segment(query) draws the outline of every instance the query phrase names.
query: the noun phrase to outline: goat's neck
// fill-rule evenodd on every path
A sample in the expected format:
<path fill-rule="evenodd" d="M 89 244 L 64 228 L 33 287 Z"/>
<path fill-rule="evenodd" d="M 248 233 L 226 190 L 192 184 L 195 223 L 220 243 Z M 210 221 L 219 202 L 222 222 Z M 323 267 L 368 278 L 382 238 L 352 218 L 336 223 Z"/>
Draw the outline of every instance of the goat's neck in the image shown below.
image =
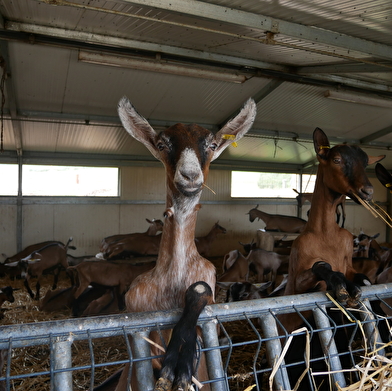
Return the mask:
<path fill-rule="evenodd" d="M 157 267 L 163 266 L 169 263 L 177 261 L 185 262 L 189 259 L 199 256 L 194 239 L 197 216 L 197 212 L 201 206 L 198 203 L 201 193 L 193 197 L 187 197 L 177 194 L 167 198 L 167 215 L 162 233 L 161 245 L 158 256 Z"/>
<path fill-rule="evenodd" d="M 323 232 L 329 229 L 334 229 L 338 228 L 336 221 L 336 207 L 341 201 L 341 195 L 332 192 L 328 187 L 324 185 L 323 178 L 323 171 L 319 169 L 316 181 L 311 205 L 311 209 L 307 225 L 307 228 L 317 231 Z"/>

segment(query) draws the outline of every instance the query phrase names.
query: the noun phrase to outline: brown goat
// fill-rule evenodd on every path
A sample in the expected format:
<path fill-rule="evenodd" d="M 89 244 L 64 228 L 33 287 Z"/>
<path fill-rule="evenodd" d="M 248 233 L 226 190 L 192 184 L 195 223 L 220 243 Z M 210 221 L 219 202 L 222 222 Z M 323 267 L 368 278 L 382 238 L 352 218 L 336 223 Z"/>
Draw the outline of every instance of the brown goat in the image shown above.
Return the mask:
<path fill-rule="evenodd" d="M 304 230 L 294 242 L 290 254 L 288 279 L 285 294 L 289 295 L 311 291 L 317 289 L 322 290 L 331 289 L 337 300 L 350 305 L 356 305 L 360 296 L 360 287 L 353 282 L 357 274 L 352 264 L 353 242 L 353 237 L 351 233 L 335 224 L 336 207 L 344 197 L 348 196 L 358 203 L 357 197 L 366 200 L 371 200 L 373 193 L 373 187 L 366 176 L 365 167 L 382 159 L 386 156 L 370 157 L 358 147 L 346 145 L 338 145 L 331 148 L 327 137 L 321 129 L 316 128 L 313 135 L 315 149 L 319 163 L 312 206 L 308 222 Z M 294 320 L 292 315 L 285 315 L 282 320 L 289 332 L 301 324 L 300 318 Z"/>
<path fill-rule="evenodd" d="M 64 310 L 71 309 L 75 301 L 74 294 L 76 287 L 72 286 L 73 287 L 61 288 L 54 290 L 48 290 L 45 295 L 41 300 L 39 306 L 39 311 L 50 312 L 55 312 Z"/>
<path fill-rule="evenodd" d="M 230 265 L 225 272 L 218 277 L 217 281 L 222 282 L 239 282 L 248 280 L 249 270 L 249 262 L 250 264 L 249 256 L 245 257 L 237 250 L 233 250 L 233 253 L 229 253 L 231 257 Z"/>
<path fill-rule="evenodd" d="M 248 212 L 250 222 L 253 222 L 256 218 L 263 221 L 266 224 L 265 229 L 267 231 L 275 231 L 291 233 L 299 233 L 303 231 L 306 224 L 306 221 L 300 218 L 294 216 L 290 216 L 275 214 L 269 214 L 258 209 L 259 204 Z"/>
<path fill-rule="evenodd" d="M 0 307 L 5 303 L 3 302 L 9 301 L 7 302 L 13 303 L 15 300 L 13 293 L 13 292 L 17 290 L 18 289 L 14 289 L 10 286 L 5 286 L 7 287 L 0 288 Z M 3 319 L 4 317 L 4 313 L 2 309 L 0 308 L 0 319 Z"/>
<path fill-rule="evenodd" d="M 352 265 L 353 243 L 353 234 L 336 224 L 336 207 L 346 195 L 359 204 L 357 197 L 366 200 L 372 200 L 373 188 L 365 172 L 366 166 L 380 160 L 386 156 L 370 157 L 360 147 L 343 144 L 331 148 L 327 137 L 321 129 L 316 128 L 313 134 L 314 147 L 319 163 L 314 191 L 314 195 L 308 221 L 303 232 L 297 237 L 293 244 L 290 255 L 288 278 L 285 290 L 285 295 L 299 294 L 317 290 L 322 291 L 330 290 L 337 301 L 350 306 L 356 306 L 361 295 L 360 285 L 366 285 L 370 283 L 366 276 L 357 273 Z M 306 344 L 304 336 L 295 336 L 285 358 L 285 363 L 289 367 L 288 371 L 293 381 L 297 381 L 299 375 L 305 367 L 298 365 L 289 366 L 302 359 Z M 291 332 L 303 324 L 306 318 L 306 324 L 315 324 L 310 311 L 306 311 L 301 317 L 294 313 L 279 315 L 279 327 L 283 328 L 282 333 Z M 314 378 L 314 389 L 330 389 L 331 384 L 327 376 L 321 375 Z M 342 330 L 337 330 L 334 340 L 337 344 L 337 349 L 347 347 L 347 337 Z M 317 351 L 322 351 L 318 338 L 312 339 L 310 362 L 310 366 Z M 301 382 L 298 389 L 309 390 L 309 385 L 306 380 Z M 333 312 L 329 314 L 337 322 L 341 321 L 339 313 Z M 327 367 L 319 369 L 320 372 L 326 371 Z M 341 364 L 345 370 L 345 362 Z"/>
<path fill-rule="evenodd" d="M 139 265 L 135 265 L 128 263 L 117 263 L 105 261 L 87 261 L 75 266 L 71 266 L 67 268 L 67 273 L 72 274 L 77 286 L 77 288 L 74 293 L 75 300 L 88 288 L 88 286 L 93 283 L 109 287 L 118 287 L 121 294 L 125 293 L 132 282 L 137 276 L 150 270 L 155 266 L 155 262 L 151 262 Z"/>
<path fill-rule="evenodd" d="M 83 311 L 82 316 L 92 316 L 118 313 L 120 311 L 119 304 L 119 300 L 118 295 L 117 288 L 108 288 L 104 294 L 100 297 L 90 302 L 86 309 Z"/>
<path fill-rule="evenodd" d="M 184 307 L 186 289 L 196 282 L 203 281 L 209 285 L 214 292 L 215 287 L 215 266 L 198 253 L 195 242 L 195 229 L 200 196 L 208 174 L 210 162 L 218 157 L 232 142 L 240 139 L 252 126 L 256 113 L 256 106 L 253 100 L 249 100 L 237 116 L 230 121 L 219 131 L 215 134 L 197 125 L 176 124 L 158 134 L 142 116 L 141 117 L 125 97 L 119 104 L 119 115 L 126 130 L 136 139 L 143 143 L 157 159 L 165 165 L 167 190 L 165 220 L 156 267 L 135 279 L 126 295 L 126 307 L 129 312 L 165 310 Z M 127 389 L 128 370 L 124 370 L 116 391 Z M 206 366 L 201 363 L 199 370 L 199 381 L 207 380 Z M 132 390 L 138 389 L 138 385 L 133 383 L 136 377 L 132 376 Z M 156 333 L 152 333 L 151 338 L 161 342 Z M 189 356 L 185 358 L 193 363 L 194 357 Z M 154 367 L 159 367 L 159 362 L 153 361 Z M 157 349 L 151 348 L 154 354 L 158 353 Z"/>
<path fill-rule="evenodd" d="M 159 250 L 162 234 L 154 235 L 148 235 L 144 234 L 144 235 L 128 237 L 118 241 L 109 246 L 108 250 L 104 254 L 104 259 L 109 260 L 113 260 L 126 257 L 132 256 L 136 256 L 157 255 Z"/>
<path fill-rule="evenodd" d="M 150 236 L 154 236 L 163 229 L 163 224 L 162 220 L 157 219 L 150 220 L 146 218 L 146 221 L 150 224 L 146 232 L 140 233 L 119 234 L 110 236 L 104 238 L 101 243 L 100 248 L 101 253 L 105 254 L 106 253 L 111 253 L 110 248 L 114 246 L 118 242 L 126 240 L 132 237 L 143 237 L 147 235 Z"/>
<path fill-rule="evenodd" d="M 341 201 L 336 207 L 336 212 L 337 224 L 339 224 L 340 220 L 341 215 L 342 217 L 342 223 L 341 227 L 344 228 L 345 219 L 346 219 L 345 205 L 346 197 L 343 197 Z M 298 207 L 302 207 L 305 202 L 307 201 L 311 204 L 313 197 L 313 193 L 306 193 L 298 192 L 296 189 L 292 189 L 298 194 L 296 197 Z"/>
<path fill-rule="evenodd" d="M 220 222 L 218 222 L 214 224 L 214 225 L 206 236 L 202 237 L 199 237 L 195 238 L 195 241 L 197 249 L 200 255 L 207 256 L 210 254 L 210 248 L 212 243 L 216 238 L 219 233 L 227 234 L 226 233 L 226 229 L 218 224 Z"/>
<path fill-rule="evenodd" d="M 35 251 L 19 261 L 7 264 L 7 266 L 14 267 L 18 266 L 21 270 L 21 275 L 24 280 L 24 284 L 31 298 L 39 300 L 40 294 L 40 281 L 43 274 L 53 271 L 54 275 L 54 280 L 52 289 L 56 289 L 59 275 L 61 267 L 66 270 L 68 266 L 67 257 L 67 252 L 69 244 L 73 240 L 71 236 L 65 246 L 58 242 L 47 245 L 37 251 Z M 37 277 L 36 288 L 36 294 L 34 295 L 29 285 L 29 280 L 33 277 Z"/>

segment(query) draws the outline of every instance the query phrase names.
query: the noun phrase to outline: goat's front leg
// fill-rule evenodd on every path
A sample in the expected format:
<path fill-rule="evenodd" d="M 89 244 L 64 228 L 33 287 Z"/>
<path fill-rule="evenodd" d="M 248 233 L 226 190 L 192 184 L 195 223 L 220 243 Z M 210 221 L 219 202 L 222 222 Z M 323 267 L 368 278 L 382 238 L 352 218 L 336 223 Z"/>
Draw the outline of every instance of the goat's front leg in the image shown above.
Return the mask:
<path fill-rule="evenodd" d="M 195 362 L 197 350 L 196 347 L 197 334 L 196 323 L 201 312 L 207 304 L 212 302 L 212 293 L 211 289 L 207 283 L 201 281 L 191 285 L 186 292 L 186 304 L 182 316 L 179 321 L 173 329 L 172 336 L 165 355 L 160 376 L 156 383 L 154 391 L 167 391 L 171 390 L 176 391 L 180 390 L 187 391 L 192 388 L 192 376 L 195 369 Z"/>
<path fill-rule="evenodd" d="M 40 278 L 38 277 L 36 285 L 36 291 L 35 300 L 39 300 L 40 296 Z"/>
<path fill-rule="evenodd" d="M 318 280 L 322 280 L 326 282 L 328 290 L 332 290 L 333 294 L 338 301 L 345 304 L 347 303 L 350 307 L 356 306 L 361 296 L 361 290 L 358 284 L 348 280 L 342 272 L 333 271 L 331 265 L 324 261 L 319 261 L 314 263 L 312 267 L 312 271 Z"/>
<path fill-rule="evenodd" d="M 24 281 L 24 285 L 26 288 L 29 294 L 32 299 L 34 298 L 34 294 L 31 289 L 29 285 L 29 279 L 27 276 Z"/>

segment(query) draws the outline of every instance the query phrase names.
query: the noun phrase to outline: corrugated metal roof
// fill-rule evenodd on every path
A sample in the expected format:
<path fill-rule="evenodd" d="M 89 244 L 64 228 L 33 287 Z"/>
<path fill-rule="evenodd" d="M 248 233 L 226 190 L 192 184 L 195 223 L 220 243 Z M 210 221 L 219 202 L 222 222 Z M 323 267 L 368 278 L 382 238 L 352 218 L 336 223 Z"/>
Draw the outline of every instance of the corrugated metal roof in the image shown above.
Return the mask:
<path fill-rule="evenodd" d="M 240 142 L 238 148 L 230 147 L 218 160 L 232 167 L 255 169 L 267 164 L 278 169 L 284 164 L 296 169 L 312 161 L 314 157 L 311 136 L 315 127 L 321 127 L 334 142 L 367 142 L 362 146 L 368 151 L 384 151 L 388 156 L 384 164 L 392 170 L 392 158 L 389 154 L 389 147 L 392 143 L 392 108 L 329 100 L 323 94 L 328 90 L 344 90 L 392 101 L 392 8 L 388 0 L 362 1 L 284 1 L 279 3 L 259 0 L 170 1 L 92 0 L 87 3 L 81 0 L 62 1 L 0 0 L 0 11 L 4 24 L 0 30 L 0 51 L 7 65 L 5 114 L 9 120 L 5 121 L 4 142 L 5 153 L 0 158 L 7 160 L 20 148 L 31 156 L 45 152 L 53 158 L 67 153 L 118 157 L 122 159 L 151 160 L 151 156 L 144 146 L 130 138 L 120 125 L 116 111 L 117 101 L 126 94 L 140 113 L 158 129 L 176 122 L 198 123 L 216 130 L 251 96 L 258 100 L 258 114 L 251 134 Z M 179 68 L 176 74 L 86 63 L 78 60 L 80 51 L 177 65 L 244 75 L 247 79 L 243 84 L 181 75 Z"/>

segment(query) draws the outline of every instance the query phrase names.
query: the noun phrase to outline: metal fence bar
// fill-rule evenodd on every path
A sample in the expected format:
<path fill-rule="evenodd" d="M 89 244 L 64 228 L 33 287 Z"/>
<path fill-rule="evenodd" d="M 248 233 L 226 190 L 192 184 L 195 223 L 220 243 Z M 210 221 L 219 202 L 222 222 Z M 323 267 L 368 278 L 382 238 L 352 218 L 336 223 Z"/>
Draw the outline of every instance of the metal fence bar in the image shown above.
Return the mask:
<path fill-rule="evenodd" d="M 275 317 L 270 313 L 259 318 L 260 325 L 265 338 L 267 338 L 266 344 L 266 348 L 269 356 L 269 361 L 272 363 L 277 362 L 282 352 L 281 341 L 278 337 L 279 336 L 275 319 Z M 274 385 L 277 390 L 288 390 L 291 388 L 285 364 L 283 360 L 281 365 L 275 375 L 274 380 Z"/>
<path fill-rule="evenodd" d="M 138 385 L 138 389 L 141 391 L 146 391 L 154 389 L 154 382 L 153 369 L 150 360 L 145 359 L 151 356 L 150 344 L 143 337 L 149 338 L 149 332 L 143 331 L 132 334 L 132 343 L 134 358 L 135 359 L 134 363 L 136 376 Z"/>
<path fill-rule="evenodd" d="M 375 323 L 377 325 L 378 323 L 372 311 L 371 305 L 368 299 L 364 298 L 361 303 L 359 315 L 360 319 L 362 320 L 364 331 L 369 342 L 369 348 L 373 351 L 378 349 L 378 354 L 382 356 L 385 355 L 385 350 L 381 348 L 383 345 L 378 328 L 379 327 L 374 327 Z"/>
<path fill-rule="evenodd" d="M 205 348 L 207 349 L 206 353 L 205 351 L 208 370 L 211 380 L 216 379 L 223 379 L 219 381 L 214 381 L 211 385 L 212 391 L 229 391 L 229 388 L 225 378 L 225 374 L 223 370 L 223 366 L 222 362 L 221 353 L 219 349 L 219 341 L 217 331 L 217 322 L 214 320 L 209 322 L 205 322 L 202 327 L 203 339 Z"/>
<path fill-rule="evenodd" d="M 339 357 L 339 353 L 336 346 L 331 329 L 330 320 L 326 313 L 326 309 L 324 306 L 320 306 L 315 308 L 313 312 L 316 324 L 320 328 L 319 335 L 320 341 L 324 349 L 325 354 L 328 358 L 329 364 L 333 379 L 334 379 L 333 384 L 337 383 L 341 387 L 346 387 L 346 381 L 344 376 L 342 372 L 342 368 L 341 363 Z"/>
<path fill-rule="evenodd" d="M 54 363 L 56 371 L 62 369 L 68 369 L 72 368 L 71 347 L 73 341 L 69 340 L 58 340 L 54 342 Z M 73 391 L 72 378 L 72 371 L 60 371 L 54 373 L 54 391 Z"/>
<path fill-rule="evenodd" d="M 149 335 L 151 331 L 171 329 L 179 321 L 181 310 L 140 313 L 46 322 L 1 326 L 0 341 L 0 350 L 9 350 L 5 376 L 0 376 L 0 382 L 5 381 L 9 390 L 10 380 L 51 375 L 55 390 L 67 391 L 72 390 L 72 374 L 80 370 L 88 370 L 95 375 L 97 367 L 129 363 L 134 367 L 141 390 L 154 389 L 150 345 L 142 338 Z M 333 369 L 339 368 L 339 357 L 336 350 L 330 343 L 334 329 L 326 313 L 326 309 L 335 305 L 322 292 L 309 294 L 277 297 L 250 301 L 208 305 L 199 318 L 199 325 L 202 329 L 205 344 L 203 348 L 213 375 L 210 380 L 213 391 L 227 391 L 229 386 L 227 370 L 229 366 L 222 364 L 222 351 L 231 356 L 238 346 L 253 346 L 255 364 L 261 346 L 265 347 L 269 356 L 274 358 L 279 357 L 281 349 L 281 337 L 278 333 L 276 315 L 287 313 L 308 311 L 318 307 L 314 312 L 318 330 L 324 345 L 328 346 Z M 79 366 L 72 364 L 71 347 L 76 341 L 91 340 L 121 336 L 129 346 L 128 335 L 132 340 L 134 356 L 129 352 L 129 360 L 123 358 L 109 363 L 101 363 L 93 357 L 91 365 L 87 362 Z M 11 355 L 14 349 L 31 347 L 38 345 L 53 346 L 54 367 L 45 371 L 40 370 L 35 373 L 11 374 L 10 367 L 12 363 Z M 261 333 L 256 330 L 250 340 L 239 343 L 231 341 L 223 347 L 219 345 L 217 326 L 239 320 L 247 321 L 260 319 Z M 365 287 L 362 296 L 364 305 L 370 309 L 369 301 L 392 296 L 392 283 Z M 359 313 L 366 334 L 376 342 L 381 342 L 374 330 L 378 320 L 374 314 L 365 316 Z M 291 389 L 285 366 L 283 364 L 275 377 L 274 389 Z M 271 368 L 258 368 L 254 364 L 253 374 L 258 385 L 258 375 L 268 374 Z M 353 353 L 357 355 L 362 353 L 354 347 Z M 337 374 L 340 385 L 344 384 Z"/>

